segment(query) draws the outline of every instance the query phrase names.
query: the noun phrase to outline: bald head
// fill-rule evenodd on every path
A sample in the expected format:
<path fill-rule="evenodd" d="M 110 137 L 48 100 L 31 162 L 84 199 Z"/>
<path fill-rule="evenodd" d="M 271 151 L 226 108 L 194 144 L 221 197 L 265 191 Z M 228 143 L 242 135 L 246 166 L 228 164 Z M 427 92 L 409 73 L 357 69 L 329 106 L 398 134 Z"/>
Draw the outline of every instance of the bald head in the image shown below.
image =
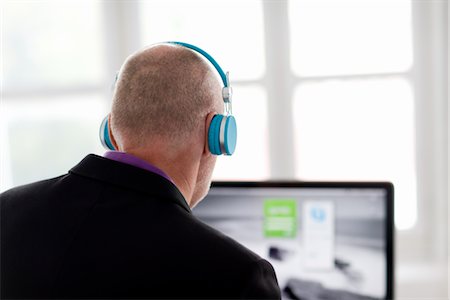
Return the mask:
<path fill-rule="evenodd" d="M 168 144 L 173 145 L 184 143 L 194 134 L 199 131 L 204 123 L 204 116 L 210 112 L 222 113 L 221 85 L 217 73 L 203 57 L 191 50 L 177 45 L 156 45 L 138 52 L 130 56 L 123 65 L 116 83 L 113 99 L 111 118 L 111 129 L 117 143 L 123 147 L 136 147 L 145 146 L 155 139 L 162 140 Z"/>

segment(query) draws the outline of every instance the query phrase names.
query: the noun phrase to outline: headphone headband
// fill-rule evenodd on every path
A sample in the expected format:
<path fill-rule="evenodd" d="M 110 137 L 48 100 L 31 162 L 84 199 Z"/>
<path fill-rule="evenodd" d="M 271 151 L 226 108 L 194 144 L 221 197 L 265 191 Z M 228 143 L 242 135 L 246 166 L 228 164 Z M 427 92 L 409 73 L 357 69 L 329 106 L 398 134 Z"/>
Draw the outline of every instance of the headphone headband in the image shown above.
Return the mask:
<path fill-rule="evenodd" d="M 225 73 L 215 59 L 205 51 L 198 47 L 188 43 L 173 41 L 169 41 L 165 43 L 172 44 L 182 46 L 197 52 L 206 58 L 214 67 L 218 72 L 223 82 L 222 96 L 225 104 L 225 111 L 226 115 L 232 115 L 232 89 L 229 82 L 229 72 Z"/>
<path fill-rule="evenodd" d="M 204 56 L 207 60 L 211 62 L 211 63 L 215 68 L 218 72 L 223 82 L 224 86 L 225 87 L 229 87 L 229 83 L 228 78 L 224 71 L 223 70 L 214 58 L 205 51 L 198 47 L 187 43 L 174 41 L 170 41 L 166 43 L 178 45 L 188 48 L 197 52 Z"/>

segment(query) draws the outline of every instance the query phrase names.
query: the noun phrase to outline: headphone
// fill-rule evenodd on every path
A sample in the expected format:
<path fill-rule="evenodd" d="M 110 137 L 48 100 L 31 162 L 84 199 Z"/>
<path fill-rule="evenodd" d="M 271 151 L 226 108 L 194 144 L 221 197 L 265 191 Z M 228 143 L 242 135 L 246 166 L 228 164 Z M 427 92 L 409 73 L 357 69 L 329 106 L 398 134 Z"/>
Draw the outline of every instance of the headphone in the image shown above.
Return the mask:
<path fill-rule="evenodd" d="M 208 130 L 208 140 L 209 150 L 212 154 L 217 155 L 225 154 L 226 155 L 232 155 L 235 150 L 237 139 L 237 128 L 235 119 L 232 113 L 232 89 L 229 82 L 229 72 L 225 73 L 213 57 L 203 50 L 193 45 L 181 42 L 170 41 L 165 43 L 167 44 L 178 45 L 192 50 L 200 54 L 208 60 L 218 72 L 223 82 L 222 95 L 225 106 L 225 115 L 217 114 L 213 117 Z M 101 123 L 99 135 L 102 145 L 108 150 L 116 150 L 111 140 L 109 129 L 109 113 Z"/>

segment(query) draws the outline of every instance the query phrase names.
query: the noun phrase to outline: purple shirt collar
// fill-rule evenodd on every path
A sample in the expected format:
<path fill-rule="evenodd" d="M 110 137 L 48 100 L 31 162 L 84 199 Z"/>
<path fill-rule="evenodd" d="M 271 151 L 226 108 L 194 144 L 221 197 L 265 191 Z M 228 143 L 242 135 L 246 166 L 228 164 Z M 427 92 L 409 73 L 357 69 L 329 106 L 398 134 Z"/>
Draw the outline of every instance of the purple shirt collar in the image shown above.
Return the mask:
<path fill-rule="evenodd" d="M 117 151 L 107 151 L 104 155 L 104 157 L 109 159 L 130 165 L 149 171 L 159 175 L 163 177 L 173 183 L 173 182 L 169 176 L 164 172 L 160 169 L 145 161 L 144 160 L 137 157 L 128 153 Z"/>

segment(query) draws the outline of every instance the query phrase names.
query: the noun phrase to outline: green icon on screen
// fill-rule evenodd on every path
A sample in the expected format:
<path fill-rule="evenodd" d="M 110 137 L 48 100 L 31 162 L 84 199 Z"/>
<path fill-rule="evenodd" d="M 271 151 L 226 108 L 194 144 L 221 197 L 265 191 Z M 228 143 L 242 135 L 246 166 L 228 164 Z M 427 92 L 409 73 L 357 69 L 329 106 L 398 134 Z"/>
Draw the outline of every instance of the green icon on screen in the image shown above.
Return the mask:
<path fill-rule="evenodd" d="M 292 238 L 296 236 L 297 223 L 296 216 L 296 201 L 292 199 L 268 199 L 264 201 L 264 235 L 267 237 L 285 237 Z"/>

